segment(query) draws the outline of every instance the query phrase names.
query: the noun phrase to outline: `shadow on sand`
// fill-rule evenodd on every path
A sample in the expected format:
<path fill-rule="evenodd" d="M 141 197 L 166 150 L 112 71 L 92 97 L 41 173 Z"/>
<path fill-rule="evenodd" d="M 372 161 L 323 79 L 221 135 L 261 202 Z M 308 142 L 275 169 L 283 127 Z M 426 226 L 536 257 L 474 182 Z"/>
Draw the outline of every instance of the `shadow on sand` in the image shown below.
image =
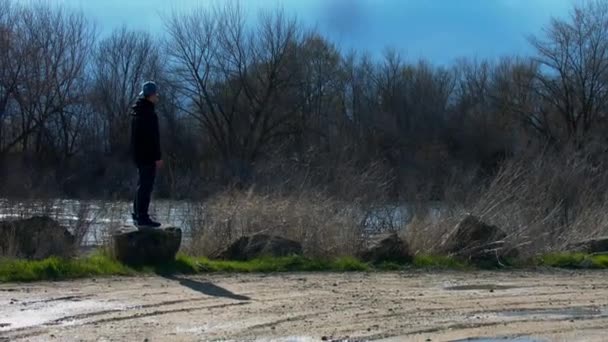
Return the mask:
<path fill-rule="evenodd" d="M 209 296 L 225 298 L 242 301 L 248 301 L 252 299 L 246 296 L 235 294 L 228 290 L 209 282 L 203 282 L 190 279 L 177 277 L 173 276 L 165 276 L 166 279 L 168 279 L 179 282 L 183 286 L 200 293 Z"/>

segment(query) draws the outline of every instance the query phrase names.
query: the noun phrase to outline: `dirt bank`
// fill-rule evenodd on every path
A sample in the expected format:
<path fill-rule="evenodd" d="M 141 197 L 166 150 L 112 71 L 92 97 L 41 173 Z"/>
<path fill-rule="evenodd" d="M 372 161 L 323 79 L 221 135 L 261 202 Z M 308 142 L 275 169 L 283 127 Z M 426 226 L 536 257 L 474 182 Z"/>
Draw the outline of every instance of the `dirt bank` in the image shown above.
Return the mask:
<path fill-rule="evenodd" d="M 472 337 L 527 336 L 522 341 L 542 340 L 551 341 L 603 341 L 608 331 L 608 272 L 580 272 L 552 271 L 548 272 L 403 273 L 313 274 L 204 276 L 172 279 L 158 277 L 105 279 L 50 283 L 0 285 L 0 341 L 206 341 L 210 340 L 255 341 L 319 341 L 324 337 L 338 339 L 348 337 L 359 340 L 414 341 L 448 341 Z"/>

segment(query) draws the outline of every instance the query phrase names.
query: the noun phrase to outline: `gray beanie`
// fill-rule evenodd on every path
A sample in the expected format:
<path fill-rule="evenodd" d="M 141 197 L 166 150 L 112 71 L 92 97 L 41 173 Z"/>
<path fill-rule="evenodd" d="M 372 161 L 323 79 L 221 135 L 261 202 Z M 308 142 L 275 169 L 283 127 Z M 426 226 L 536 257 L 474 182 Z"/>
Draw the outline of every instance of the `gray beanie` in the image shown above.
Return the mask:
<path fill-rule="evenodd" d="M 149 82 L 145 82 L 142 87 L 142 90 L 139 95 L 144 97 L 148 97 L 157 93 L 157 87 L 155 83 L 151 81 L 147 81 Z"/>

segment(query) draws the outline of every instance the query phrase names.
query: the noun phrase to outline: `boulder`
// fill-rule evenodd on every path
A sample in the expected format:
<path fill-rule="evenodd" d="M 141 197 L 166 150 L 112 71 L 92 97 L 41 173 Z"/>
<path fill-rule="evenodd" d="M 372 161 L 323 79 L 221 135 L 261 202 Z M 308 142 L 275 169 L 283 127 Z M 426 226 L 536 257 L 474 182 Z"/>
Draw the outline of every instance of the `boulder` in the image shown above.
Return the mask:
<path fill-rule="evenodd" d="M 406 241 L 400 238 L 397 233 L 386 234 L 380 235 L 373 239 L 366 249 L 361 254 L 361 259 L 367 262 L 377 263 L 384 262 L 395 262 L 402 263 L 411 262 L 412 258 L 409 246 Z"/>
<path fill-rule="evenodd" d="M 0 222 L 0 256 L 12 257 L 30 259 L 42 259 L 53 256 L 66 258 L 74 255 L 75 251 L 75 237 L 67 229 L 51 218 L 43 216 L 37 216 L 28 219 L 24 219 Z"/>
<path fill-rule="evenodd" d="M 295 241 L 276 236 L 264 234 L 256 234 L 249 236 L 243 236 L 235 241 L 224 250 L 214 254 L 211 258 L 219 259 L 245 261 L 261 257 L 282 257 L 302 254 L 302 247 L 300 243 Z"/>
<path fill-rule="evenodd" d="M 601 237 L 582 241 L 570 244 L 566 247 L 566 251 L 572 252 L 576 252 L 592 254 L 599 254 L 608 253 L 608 237 Z"/>
<path fill-rule="evenodd" d="M 506 233 L 496 226 L 487 224 L 483 222 L 478 218 L 472 215 L 467 215 L 442 242 L 440 246 L 440 250 L 448 255 L 460 260 L 477 264 L 500 264 L 502 259 L 515 257 L 518 253 L 514 248 L 508 248 L 505 244 Z"/>
<path fill-rule="evenodd" d="M 126 231 L 119 231 L 113 235 L 114 254 L 117 259 L 123 263 L 130 265 L 152 265 L 166 263 L 175 260 L 175 257 L 181 246 L 182 232 L 180 228 L 170 227 L 159 229 L 146 229 Z"/>

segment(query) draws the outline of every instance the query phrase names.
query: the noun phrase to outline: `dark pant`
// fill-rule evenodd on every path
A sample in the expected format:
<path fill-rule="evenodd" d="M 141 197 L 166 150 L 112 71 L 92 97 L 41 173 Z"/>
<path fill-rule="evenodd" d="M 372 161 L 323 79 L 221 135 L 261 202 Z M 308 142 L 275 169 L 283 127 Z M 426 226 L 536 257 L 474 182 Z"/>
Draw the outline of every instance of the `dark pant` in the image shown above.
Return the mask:
<path fill-rule="evenodd" d="M 137 192 L 135 196 L 133 212 L 135 219 L 143 219 L 148 218 L 148 211 L 155 179 L 156 172 L 156 168 L 155 164 L 148 164 L 144 165 L 138 165 L 138 177 Z"/>

